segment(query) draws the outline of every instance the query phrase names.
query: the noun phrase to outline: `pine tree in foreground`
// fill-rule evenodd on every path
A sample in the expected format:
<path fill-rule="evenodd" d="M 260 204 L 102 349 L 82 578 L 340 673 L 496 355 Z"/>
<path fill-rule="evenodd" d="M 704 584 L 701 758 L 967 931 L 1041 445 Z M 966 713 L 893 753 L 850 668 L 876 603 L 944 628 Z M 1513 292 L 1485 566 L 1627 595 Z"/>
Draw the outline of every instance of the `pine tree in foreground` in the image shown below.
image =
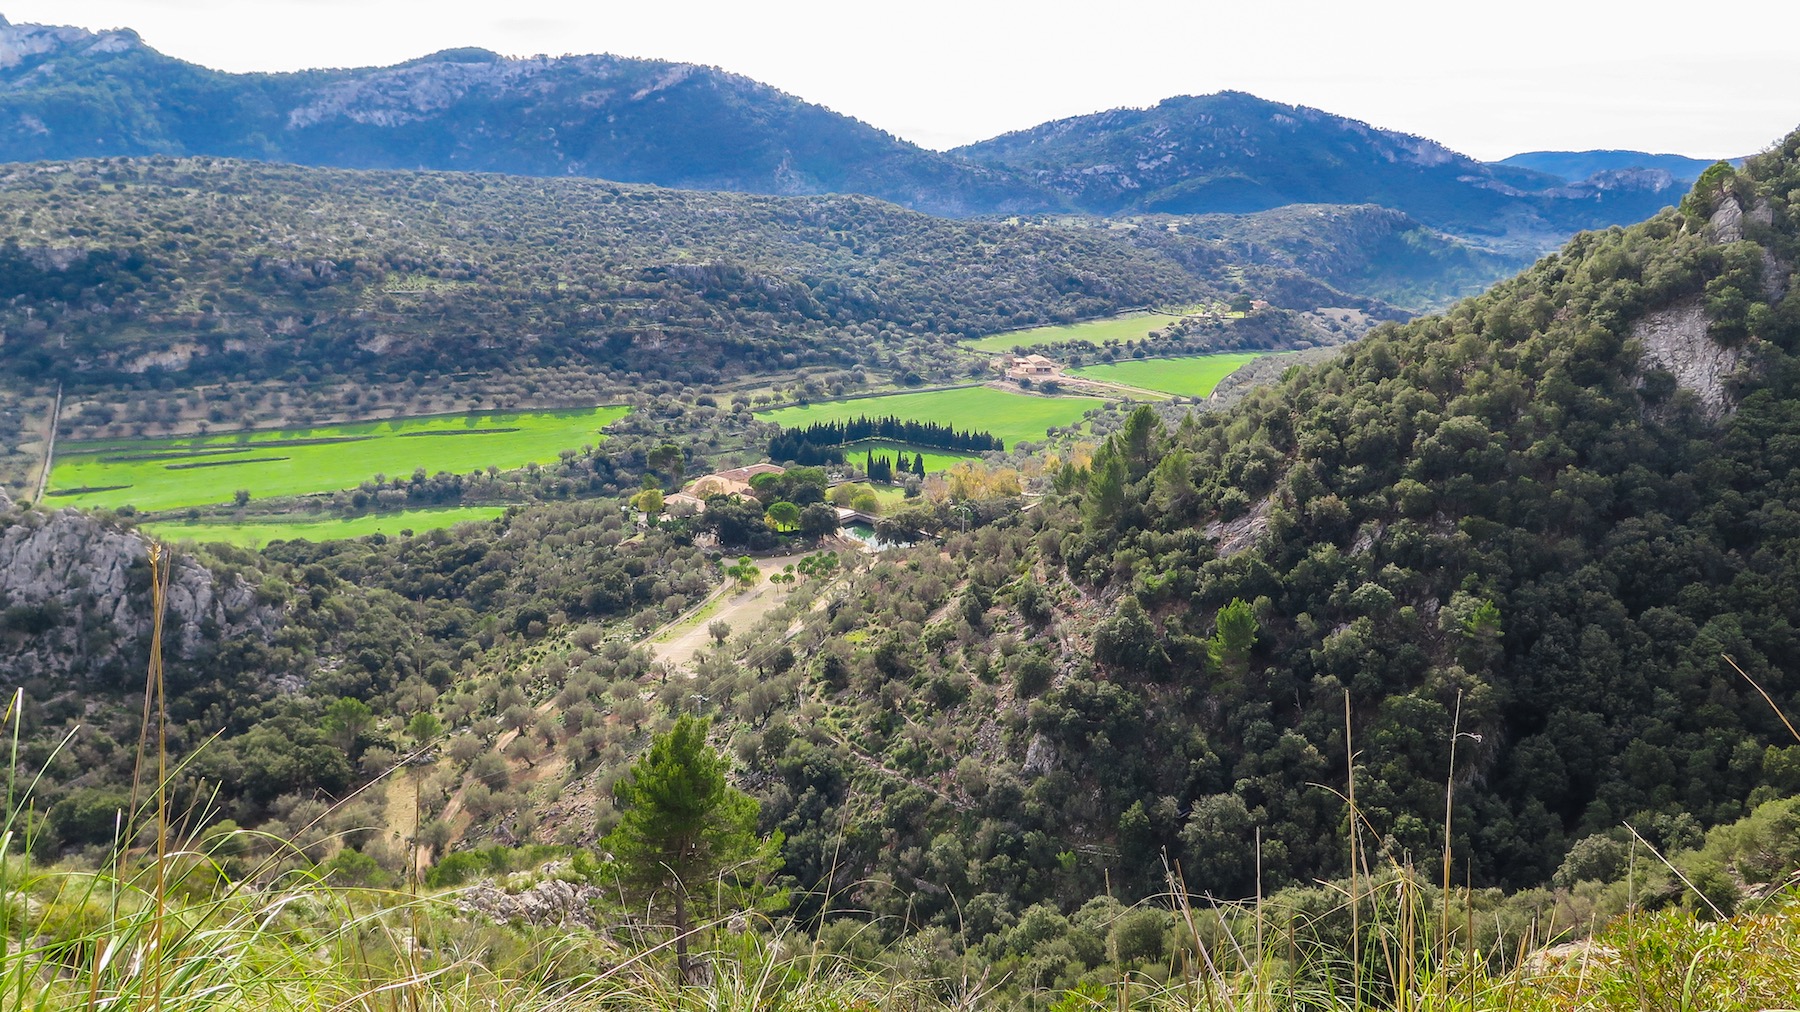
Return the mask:
<path fill-rule="evenodd" d="M 719 897 L 746 899 L 760 876 L 772 870 L 779 860 L 780 835 L 759 839 L 754 831 L 759 806 L 753 798 L 725 782 L 725 761 L 707 742 L 710 721 L 683 715 L 668 732 L 660 734 L 615 789 L 615 799 L 624 812 L 618 825 L 601 843 L 612 856 L 619 880 L 633 897 L 672 913 L 679 980 L 693 980 L 700 971 L 688 954 L 696 918 L 714 912 L 708 908 Z"/>

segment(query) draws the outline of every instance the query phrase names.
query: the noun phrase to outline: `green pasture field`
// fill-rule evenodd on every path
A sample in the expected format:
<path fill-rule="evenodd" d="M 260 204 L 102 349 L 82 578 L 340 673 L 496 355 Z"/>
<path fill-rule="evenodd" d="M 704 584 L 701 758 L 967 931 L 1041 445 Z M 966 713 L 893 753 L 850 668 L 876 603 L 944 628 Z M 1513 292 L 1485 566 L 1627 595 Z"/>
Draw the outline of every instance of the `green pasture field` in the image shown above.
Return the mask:
<path fill-rule="evenodd" d="M 1182 396 L 1202 397 L 1210 395 L 1222 380 L 1243 366 L 1267 353 L 1244 353 L 1225 353 L 1193 357 L 1128 360 L 1115 363 L 1089 366 L 1069 370 L 1070 374 L 1093 380 L 1115 383 Z"/>
<path fill-rule="evenodd" d="M 1139 312 L 1070 324 L 1046 326 L 994 334 L 961 342 L 961 346 L 975 351 L 1002 353 L 1016 348 L 1087 340 L 1097 345 L 1109 340 L 1142 340 L 1152 331 L 1164 329 L 1176 322 L 1179 313 L 1198 312 L 1202 307 L 1184 307 L 1171 313 Z"/>
<path fill-rule="evenodd" d="M 59 445 L 47 505 L 114 508 L 129 504 L 147 512 L 227 502 L 242 488 L 258 499 L 351 489 L 376 475 L 409 476 L 415 471 L 464 473 L 492 466 L 508 471 L 532 462 L 553 463 L 560 451 L 600 442 L 602 428 L 629 412 L 624 406 L 566 410 L 477 413 L 397 419 L 341 425 L 165 439 L 112 440 Z"/>
<path fill-rule="evenodd" d="M 989 387 L 968 387 L 829 402 L 818 402 L 757 413 L 759 419 L 788 427 L 856 418 L 890 416 L 919 421 L 933 421 L 963 429 L 988 432 L 1002 439 L 1008 449 L 1021 441 L 1042 441 L 1047 428 L 1067 426 L 1080 422 L 1085 412 L 1106 403 L 1101 399 L 1086 397 L 1046 397 L 1011 393 Z"/>
<path fill-rule="evenodd" d="M 947 470 L 962 460 L 979 459 L 980 454 L 945 451 L 885 440 L 869 439 L 842 446 L 847 462 L 860 465 L 864 462 L 868 453 L 872 451 L 878 456 L 883 455 L 894 457 L 897 451 L 905 451 L 911 459 L 922 451 L 925 456 L 927 474 Z"/>
<path fill-rule="evenodd" d="M 272 518 L 266 521 L 238 523 L 197 521 L 175 521 L 143 524 L 141 530 L 167 542 L 225 543 L 250 548 L 260 548 L 275 540 L 305 540 L 317 542 L 365 537 L 377 533 L 396 537 L 403 529 L 421 533 L 465 522 L 479 522 L 491 520 L 503 514 L 507 507 L 482 506 L 425 509 L 319 520 L 284 520 Z"/>
<path fill-rule="evenodd" d="M 906 503 L 904 488 L 898 485 L 888 485 L 877 483 L 872 485 L 873 491 L 881 505 L 881 511 L 883 515 L 890 514 L 903 507 Z"/>

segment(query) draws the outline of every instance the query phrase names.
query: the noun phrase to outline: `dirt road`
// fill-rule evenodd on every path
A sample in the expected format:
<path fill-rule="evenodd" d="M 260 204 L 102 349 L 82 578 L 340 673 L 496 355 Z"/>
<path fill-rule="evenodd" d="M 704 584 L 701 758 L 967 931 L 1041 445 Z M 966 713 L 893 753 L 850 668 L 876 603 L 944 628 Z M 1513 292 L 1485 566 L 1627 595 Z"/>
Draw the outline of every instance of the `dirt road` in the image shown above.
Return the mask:
<path fill-rule="evenodd" d="M 46 495 L 54 460 L 55 447 L 63 402 L 63 388 L 60 382 L 51 411 L 48 430 L 46 435 L 44 457 L 33 497 L 34 503 L 41 503 Z"/>
<path fill-rule="evenodd" d="M 683 668 L 690 664 L 697 653 L 711 642 L 710 624 L 717 621 L 726 621 L 735 633 L 750 628 L 786 601 L 789 592 L 770 583 L 768 577 L 799 561 L 804 555 L 795 554 L 755 560 L 762 577 L 751 589 L 740 591 L 734 581 L 727 581 L 696 609 L 667 627 L 653 637 L 650 648 L 656 660 L 675 668 Z"/>

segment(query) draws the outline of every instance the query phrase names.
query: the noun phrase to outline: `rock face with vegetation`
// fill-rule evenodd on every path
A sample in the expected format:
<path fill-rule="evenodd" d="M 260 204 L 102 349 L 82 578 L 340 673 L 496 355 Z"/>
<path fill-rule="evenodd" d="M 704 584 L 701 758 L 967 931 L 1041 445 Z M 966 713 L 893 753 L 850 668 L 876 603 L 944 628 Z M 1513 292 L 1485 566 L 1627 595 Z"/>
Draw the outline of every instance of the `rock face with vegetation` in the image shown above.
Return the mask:
<path fill-rule="evenodd" d="M 151 626 L 149 543 L 144 538 L 70 509 L 51 513 L 16 509 L 0 494 L 0 616 L 6 641 L 4 667 L 15 680 L 121 680 L 144 669 Z M 281 603 L 264 601 L 240 578 L 216 574 L 187 557 L 172 567 L 168 589 L 166 633 L 170 655 L 191 661 L 208 645 L 242 638 L 267 643 L 282 623 Z"/>

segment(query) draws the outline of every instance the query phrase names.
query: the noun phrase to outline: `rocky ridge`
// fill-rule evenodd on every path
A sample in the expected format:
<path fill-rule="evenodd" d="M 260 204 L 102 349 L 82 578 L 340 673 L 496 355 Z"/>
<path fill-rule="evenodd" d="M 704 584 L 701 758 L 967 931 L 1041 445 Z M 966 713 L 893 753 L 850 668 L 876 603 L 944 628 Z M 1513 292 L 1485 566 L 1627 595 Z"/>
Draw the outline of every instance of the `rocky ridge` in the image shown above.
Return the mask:
<path fill-rule="evenodd" d="M 18 508 L 0 491 L 0 639 L 9 675 L 15 679 L 38 678 L 62 679 L 138 669 L 147 657 L 152 615 L 149 541 L 137 533 L 72 509 L 50 512 Z M 255 589 L 237 577 L 220 577 L 191 556 L 176 554 L 170 574 L 165 634 L 169 658 L 192 661 L 203 646 L 248 636 L 270 641 L 282 621 L 281 609 L 259 601 Z"/>
<path fill-rule="evenodd" d="M 1759 340 L 1754 337 L 1741 343 L 1725 344 L 1712 337 L 1712 322 L 1701 297 L 1690 297 L 1648 312 L 1632 326 L 1631 337 L 1641 348 L 1641 369 L 1665 371 L 1673 376 L 1677 388 L 1695 396 L 1705 417 L 1717 420 L 1735 411 L 1744 372 L 1755 370 Z M 1746 223 L 1767 227 L 1773 222 L 1773 212 L 1766 201 L 1756 201 L 1747 209 L 1738 195 L 1723 192 L 1706 225 L 1706 237 L 1716 245 L 1751 241 L 1746 234 Z M 1767 246 L 1759 246 L 1763 293 L 1771 304 L 1780 303 L 1788 291 L 1790 270 Z"/>

